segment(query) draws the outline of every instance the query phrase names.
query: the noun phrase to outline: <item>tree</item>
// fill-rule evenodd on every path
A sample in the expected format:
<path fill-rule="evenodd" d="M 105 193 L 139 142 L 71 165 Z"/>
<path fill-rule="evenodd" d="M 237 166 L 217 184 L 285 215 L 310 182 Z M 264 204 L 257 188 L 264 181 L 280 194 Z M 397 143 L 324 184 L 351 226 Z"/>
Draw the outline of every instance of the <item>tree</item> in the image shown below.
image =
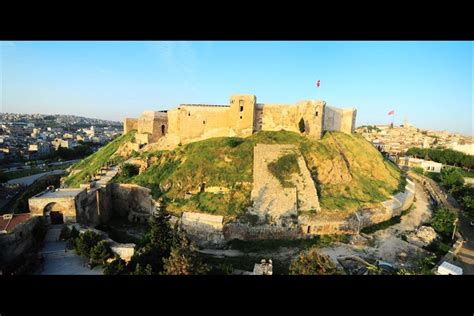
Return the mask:
<path fill-rule="evenodd" d="M 451 192 L 457 188 L 458 187 L 462 187 L 464 183 L 464 179 L 461 173 L 455 168 L 448 168 L 450 169 L 445 169 L 442 175 L 442 183 L 446 189 Z"/>
<path fill-rule="evenodd" d="M 151 275 L 153 274 L 153 270 L 150 264 L 147 264 L 145 268 L 144 268 L 139 264 L 138 263 L 134 271 L 130 273 L 132 274 L 130 275 Z"/>
<path fill-rule="evenodd" d="M 7 175 L 1 170 L 0 171 L 0 184 L 6 183 L 9 179 Z"/>
<path fill-rule="evenodd" d="M 122 259 L 120 257 L 116 257 L 114 261 L 113 261 L 109 264 L 107 264 L 104 270 L 104 274 L 107 275 L 114 275 L 127 274 L 128 270 L 127 263 Z"/>
<path fill-rule="evenodd" d="M 175 236 L 170 255 L 168 258 L 163 259 L 164 265 L 162 274 L 167 275 L 196 275 L 205 274 L 210 270 L 200 259 L 197 254 L 197 247 L 188 239 L 183 230 L 175 226 Z"/>
<path fill-rule="evenodd" d="M 78 237 L 77 237 L 75 241 L 75 249 L 78 254 L 83 256 L 90 257 L 91 251 L 94 246 L 101 240 L 100 236 L 92 231 L 87 231 Z"/>
<path fill-rule="evenodd" d="M 456 214 L 446 208 L 442 207 L 437 209 L 432 218 L 431 225 L 435 230 L 437 232 L 445 236 L 446 237 L 450 237 L 453 232 L 454 228 L 454 222 L 456 219 Z"/>
<path fill-rule="evenodd" d="M 303 133 L 305 132 L 305 123 L 303 118 L 301 118 L 298 124 L 300 132 Z"/>
<path fill-rule="evenodd" d="M 68 236 L 72 239 L 76 239 L 79 235 L 79 231 L 74 227 L 76 226 L 73 226 L 70 232 L 70 236 Z"/>
<path fill-rule="evenodd" d="M 68 227 L 67 225 L 64 225 L 61 230 L 59 238 L 61 240 L 66 240 L 70 238 L 71 236 L 71 232 Z"/>
<path fill-rule="evenodd" d="M 174 236 L 173 230 L 169 222 L 170 216 L 166 210 L 166 205 L 164 201 L 161 201 L 160 206 L 156 214 L 149 224 L 150 225 L 150 229 L 141 242 L 141 246 L 134 255 L 131 260 L 130 264 L 132 271 L 136 270 L 138 265 L 145 267 L 149 264 L 153 271 L 157 273 L 163 271 L 163 260 L 161 259 L 168 257 L 170 254 Z"/>
<path fill-rule="evenodd" d="M 308 251 L 300 253 L 297 258 L 296 258 L 291 262 L 289 270 L 290 270 L 290 275 L 326 275 L 339 274 L 340 272 L 332 261 L 328 256 L 321 253 L 318 248 L 314 247 Z"/>
<path fill-rule="evenodd" d="M 122 167 L 121 174 L 121 176 L 129 178 L 139 174 L 139 168 L 137 165 L 125 163 Z"/>
<path fill-rule="evenodd" d="M 424 174 L 424 169 L 420 167 L 415 167 L 411 168 L 412 171 L 417 174 L 422 175 Z"/>
<path fill-rule="evenodd" d="M 106 260 L 113 257 L 113 253 L 110 247 L 107 243 L 107 242 L 103 240 L 99 242 L 90 250 L 90 257 L 93 262 L 101 264 L 105 264 Z"/>

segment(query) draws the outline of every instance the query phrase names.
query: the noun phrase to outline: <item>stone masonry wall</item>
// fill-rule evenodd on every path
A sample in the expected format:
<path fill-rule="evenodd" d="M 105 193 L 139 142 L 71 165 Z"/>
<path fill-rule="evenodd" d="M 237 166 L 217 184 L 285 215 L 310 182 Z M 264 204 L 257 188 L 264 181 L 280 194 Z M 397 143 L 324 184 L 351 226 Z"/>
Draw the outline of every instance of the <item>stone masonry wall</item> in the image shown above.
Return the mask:
<path fill-rule="evenodd" d="M 391 219 L 393 217 L 401 215 L 402 212 L 408 210 L 414 202 L 415 194 L 415 183 L 407 179 L 408 183 L 405 188 L 405 191 L 398 193 L 388 200 L 381 203 L 379 207 L 362 209 L 346 218 L 335 220 L 316 216 L 300 215 L 298 219 L 302 233 L 319 235 L 330 234 L 337 234 L 346 233 L 351 234 L 356 233 L 362 229 Z"/>
<path fill-rule="evenodd" d="M 150 189 L 133 184 L 125 184 L 111 183 L 109 185 L 111 189 L 111 207 L 115 215 L 128 218 L 129 221 L 136 222 L 147 222 L 152 215 L 156 208 L 155 203 L 150 194 L 151 190 Z"/>
<path fill-rule="evenodd" d="M 41 218 L 37 216 L 34 216 L 26 221 L 17 225 L 10 233 L 4 234 L 0 234 L 0 267 L 4 267 L 10 264 L 17 258 L 28 251 L 41 241 L 36 240 L 34 235 L 32 232 L 39 227 L 38 226 L 42 225 Z"/>

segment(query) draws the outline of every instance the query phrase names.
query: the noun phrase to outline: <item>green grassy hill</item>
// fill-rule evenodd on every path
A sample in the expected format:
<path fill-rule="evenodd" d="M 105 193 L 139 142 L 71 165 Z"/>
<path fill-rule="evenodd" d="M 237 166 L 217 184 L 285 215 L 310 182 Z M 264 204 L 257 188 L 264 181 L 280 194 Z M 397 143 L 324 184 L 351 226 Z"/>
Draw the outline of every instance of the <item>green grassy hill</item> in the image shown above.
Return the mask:
<path fill-rule="evenodd" d="M 101 167 L 105 166 L 107 162 L 114 160 L 117 162 L 124 161 L 118 157 L 114 159 L 114 155 L 120 147 L 133 139 L 135 131 L 130 131 L 132 132 L 120 136 L 115 139 L 114 140 L 98 150 L 98 151 L 75 164 L 71 168 L 71 172 L 64 182 L 65 185 L 69 187 L 79 187 L 79 185 L 88 181 L 89 177 L 94 175 Z"/>
<path fill-rule="evenodd" d="M 250 205 L 250 193 L 252 188 L 253 148 L 256 143 L 277 144 L 295 144 L 300 148 L 317 186 L 322 209 L 330 213 L 344 213 L 353 211 L 362 206 L 371 206 L 388 198 L 404 186 L 404 181 L 399 170 L 391 163 L 385 160 L 373 146 L 359 135 L 349 135 L 338 132 L 327 132 L 320 141 L 312 141 L 296 133 L 283 131 L 275 132 L 261 131 L 247 138 L 213 138 L 180 146 L 171 151 L 142 152 L 138 158 L 150 160 L 150 167 L 141 174 L 130 177 L 119 175 L 113 181 L 125 183 L 130 182 L 150 188 L 154 198 L 164 197 L 168 202 L 168 209 L 173 212 L 179 212 L 185 210 L 224 215 L 228 218 L 234 218 L 245 214 L 246 207 Z M 219 186 L 229 188 L 229 193 L 215 193 L 203 192 L 186 199 L 185 191 L 197 191 L 202 182 L 206 182 L 206 187 Z"/>

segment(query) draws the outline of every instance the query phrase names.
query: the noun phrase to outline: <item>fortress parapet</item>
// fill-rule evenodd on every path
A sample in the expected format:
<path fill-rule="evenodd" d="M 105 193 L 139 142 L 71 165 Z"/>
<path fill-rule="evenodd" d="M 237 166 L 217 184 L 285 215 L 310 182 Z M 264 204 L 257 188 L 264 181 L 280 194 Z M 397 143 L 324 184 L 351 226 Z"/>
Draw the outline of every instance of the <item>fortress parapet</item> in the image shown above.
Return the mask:
<path fill-rule="evenodd" d="M 244 95 L 232 95 L 228 105 L 194 104 L 181 104 L 177 108 L 167 111 L 145 111 L 138 119 L 128 118 L 124 119 L 124 133 L 136 128 L 135 140 L 140 144 L 150 144 L 160 141 L 173 146 L 214 137 L 247 137 L 260 130 L 277 131 L 284 130 L 296 132 L 314 139 L 320 139 L 325 131 L 341 131 L 349 134 L 354 132 L 356 115 L 356 109 L 340 109 L 327 106 L 325 101 L 317 100 L 304 100 L 293 105 L 287 104 L 264 104 L 258 103 L 255 95 Z"/>

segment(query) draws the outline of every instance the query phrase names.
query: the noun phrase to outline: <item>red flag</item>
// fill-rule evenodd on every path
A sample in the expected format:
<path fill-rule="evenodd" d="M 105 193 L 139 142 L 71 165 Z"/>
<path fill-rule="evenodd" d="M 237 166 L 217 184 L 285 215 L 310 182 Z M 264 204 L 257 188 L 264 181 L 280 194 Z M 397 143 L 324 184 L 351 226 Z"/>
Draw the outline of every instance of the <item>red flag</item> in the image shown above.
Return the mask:
<path fill-rule="evenodd" d="M 318 89 L 320 86 L 320 80 L 318 80 L 316 85 Z"/>
<path fill-rule="evenodd" d="M 393 110 L 389 112 L 388 115 L 394 115 L 395 114 L 394 110 Z"/>

